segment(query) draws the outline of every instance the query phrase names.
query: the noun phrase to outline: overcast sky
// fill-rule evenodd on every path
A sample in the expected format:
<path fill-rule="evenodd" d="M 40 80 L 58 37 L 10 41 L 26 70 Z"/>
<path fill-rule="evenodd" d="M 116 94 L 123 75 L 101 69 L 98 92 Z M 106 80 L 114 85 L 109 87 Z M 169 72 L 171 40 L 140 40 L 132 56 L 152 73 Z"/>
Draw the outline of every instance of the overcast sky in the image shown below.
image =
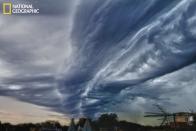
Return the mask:
<path fill-rule="evenodd" d="M 150 123 L 143 116 L 146 111 L 155 110 L 152 104 L 160 104 L 170 112 L 181 111 L 187 111 L 196 109 L 196 104 L 194 103 L 196 90 L 196 19 L 196 1 L 192 0 L 145 0 L 58 0 L 58 2 L 53 0 L 16 0 L 15 3 L 31 3 L 36 8 L 40 8 L 40 14 L 36 15 L 14 15 L 8 16 L 0 15 L 0 104 L 6 106 L 0 106 L 0 119 L 15 123 L 32 121 L 34 122 L 46 119 L 53 119 L 66 120 L 71 117 L 79 117 L 84 116 L 95 117 L 101 113 L 106 112 L 117 112 L 120 118 L 140 123 Z M 44 111 L 44 119 L 37 118 L 38 114 L 43 114 Z M 7 110 L 10 106 L 14 106 L 13 110 Z M 12 119 L 14 113 L 17 119 Z M 4 0 L 0 0 L 1 5 Z M 29 117 L 29 113 L 34 117 Z"/>

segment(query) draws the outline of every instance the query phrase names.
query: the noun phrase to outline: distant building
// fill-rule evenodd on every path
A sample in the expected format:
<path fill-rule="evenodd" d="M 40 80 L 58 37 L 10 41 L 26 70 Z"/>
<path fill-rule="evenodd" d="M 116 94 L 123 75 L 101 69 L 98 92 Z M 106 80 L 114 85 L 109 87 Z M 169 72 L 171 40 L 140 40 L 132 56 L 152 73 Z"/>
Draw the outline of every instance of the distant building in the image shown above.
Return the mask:
<path fill-rule="evenodd" d="M 68 131 L 76 131 L 76 127 L 75 124 L 74 119 L 71 119 L 70 125 L 69 126 Z"/>
<path fill-rule="evenodd" d="M 189 126 L 193 125 L 194 121 L 194 115 L 192 113 L 182 112 L 178 112 L 180 113 L 175 113 L 174 117 L 172 118 L 175 119 L 171 122 L 170 123 L 171 128 L 172 127 L 176 127 Z"/>
<path fill-rule="evenodd" d="M 89 120 L 87 119 L 82 130 L 83 131 L 92 131 L 92 130 Z"/>
<path fill-rule="evenodd" d="M 83 128 L 80 126 L 79 125 L 77 131 L 83 131 Z"/>
<path fill-rule="evenodd" d="M 84 125 L 78 125 L 78 129 L 77 126 L 75 124 L 74 119 L 72 119 L 70 125 L 68 129 L 68 131 L 92 131 L 92 129 L 90 123 L 88 119 L 85 119 L 85 121 Z"/>

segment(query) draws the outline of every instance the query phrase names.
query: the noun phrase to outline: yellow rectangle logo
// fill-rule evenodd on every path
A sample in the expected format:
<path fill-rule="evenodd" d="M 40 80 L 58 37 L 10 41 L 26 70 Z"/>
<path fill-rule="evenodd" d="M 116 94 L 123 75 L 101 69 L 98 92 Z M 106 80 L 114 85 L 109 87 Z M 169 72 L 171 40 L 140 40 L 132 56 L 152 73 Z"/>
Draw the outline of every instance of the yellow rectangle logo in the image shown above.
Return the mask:
<path fill-rule="evenodd" d="M 6 15 L 11 15 L 12 13 L 12 3 L 3 3 L 3 14 Z"/>

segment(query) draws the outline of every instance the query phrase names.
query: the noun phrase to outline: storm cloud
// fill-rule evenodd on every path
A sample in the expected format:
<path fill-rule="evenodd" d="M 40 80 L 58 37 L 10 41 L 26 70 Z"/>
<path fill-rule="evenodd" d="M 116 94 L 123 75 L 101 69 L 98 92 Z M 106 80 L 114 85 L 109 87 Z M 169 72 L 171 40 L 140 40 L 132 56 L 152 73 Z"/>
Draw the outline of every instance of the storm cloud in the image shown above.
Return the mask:
<path fill-rule="evenodd" d="M 196 43 L 196 23 L 196 2 L 192 0 L 173 1 L 169 0 L 150 0 L 146 1 L 140 0 L 93 0 L 55 1 L 38 1 L 33 1 L 34 5 L 40 8 L 40 14 L 36 16 L 13 16 L 9 17 L 1 15 L 0 28 L 0 95 L 13 97 L 19 100 L 48 107 L 55 111 L 66 114 L 71 117 L 89 116 L 93 117 L 100 113 L 107 112 L 118 112 L 122 117 L 126 114 L 131 117 L 141 122 L 144 112 L 153 108 L 152 105 L 157 103 L 163 106 L 172 112 L 180 110 L 195 109 L 196 105 L 194 103 L 196 88 L 195 89 L 196 81 Z"/>

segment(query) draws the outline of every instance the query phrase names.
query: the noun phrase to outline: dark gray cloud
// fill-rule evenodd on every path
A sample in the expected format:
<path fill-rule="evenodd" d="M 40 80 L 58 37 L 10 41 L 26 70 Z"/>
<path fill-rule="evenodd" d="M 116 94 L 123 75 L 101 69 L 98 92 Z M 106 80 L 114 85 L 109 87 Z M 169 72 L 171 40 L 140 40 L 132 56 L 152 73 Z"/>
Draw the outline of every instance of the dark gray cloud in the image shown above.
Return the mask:
<path fill-rule="evenodd" d="M 128 114 L 142 123 L 142 116 L 145 111 L 152 109 L 152 105 L 155 103 L 163 104 L 169 111 L 184 110 L 185 107 L 196 108 L 196 105 L 191 104 L 185 102 L 188 100 L 193 102 L 195 89 L 196 58 L 195 33 L 195 11 L 196 2 L 191 0 L 187 1 L 172 1 L 153 0 L 149 1 L 137 0 L 128 1 L 114 0 L 110 0 L 62 1 L 57 2 L 51 1 L 47 3 L 44 1 L 34 1 L 36 6 L 44 9 L 42 16 L 14 16 L 9 18 L 4 16 L 0 16 L 3 20 L 0 24 L 1 31 L 0 32 L 0 80 L 1 78 L 0 89 L 1 95 L 14 97 L 20 100 L 50 107 L 54 110 L 76 117 L 83 115 L 94 116 L 102 112 L 109 112 L 113 111 L 117 112 L 123 117 Z M 55 8 L 51 12 L 50 8 Z"/>
<path fill-rule="evenodd" d="M 195 63 L 195 48 L 194 43 L 195 39 L 189 29 L 189 24 L 188 19 L 194 19 L 194 14 L 193 7 L 195 6 L 195 2 L 175 1 L 163 1 L 137 1 L 109 1 L 82 2 L 79 7 L 78 12 L 76 15 L 74 28 L 72 33 L 73 43 L 78 47 L 77 68 L 74 66 L 72 67 L 74 71 L 72 75 L 73 79 L 68 79 L 72 82 L 76 78 L 81 80 L 81 83 L 86 83 L 86 87 L 82 87 L 85 91 L 81 94 L 82 99 L 80 103 L 82 112 L 88 115 L 92 113 L 110 111 L 120 102 L 126 103 L 126 99 L 134 100 L 141 97 L 145 100 L 150 99 L 155 103 L 170 103 L 170 98 L 161 98 L 160 96 L 168 94 L 171 92 L 181 91 L 181 88 L 167 89 L 166 83 L 163 83 L 162 88 L 149 90 L 148 87 L 153 85 L 146 85 L 149 81 L 158 79 L 162 77 L 179 71 L 183 68 L 192 64 Z M 125 90 L 131 92 L 123 98 L 121 92 Z M 84 76 L 80 79 L 80 75 Z M 67 82 L 65 78 L 65 86 Z M 71 88 L 75 85 L 73 84 L 70 88 Z M 121 108 L 114 108 L 121 110 Z"/>

